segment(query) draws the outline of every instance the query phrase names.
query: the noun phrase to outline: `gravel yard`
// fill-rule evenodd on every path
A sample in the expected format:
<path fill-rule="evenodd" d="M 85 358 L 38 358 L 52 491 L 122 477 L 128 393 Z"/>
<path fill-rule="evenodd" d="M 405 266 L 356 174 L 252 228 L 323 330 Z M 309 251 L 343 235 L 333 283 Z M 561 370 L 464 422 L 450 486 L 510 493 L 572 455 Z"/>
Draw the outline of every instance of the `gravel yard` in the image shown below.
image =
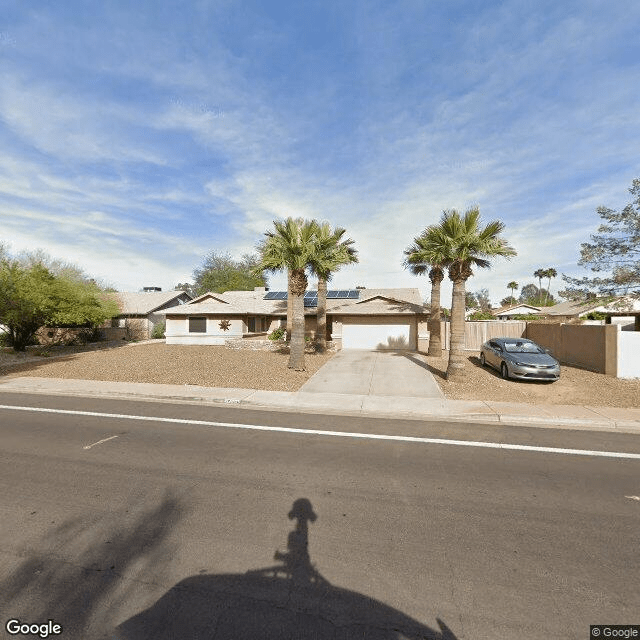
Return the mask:
<path fill-rule="evenodd" d="M 51 354 L 59 357 L 42 358 L 37 356 L 44 349 L 35 349 L 25 358 L 20 359 L 5 351 L 0 358 L 0 376 L 9 377 L 30 376 L 130 382 L 139 382 L 235 388 L 248 388 L 275 391 L 297 391 L 333 354 L 305 354 L 306 372 L 298 372 L 288 369 L 288 354 L 263 351 L 233 350 L 220 346 L 197 346 L 167 345 L 162 341 L 149 343 L 120 345 L 80 352 L 76 349 L 60 350 L 51 350 Z"/>
<path fill-rule="evenodd" d="M 288 354 L 263 351 L 234 350 L 216 346 L 192 346 L 166 345 L 163 340 L 146 343 L 97 345 L 85 347 L 47 348 L 30 348 L 27 354 L 18 354 L 6 349 L 0 352 L 0 379 L 23 376 L 48 377 L 133 382 L 244 388 L 279 391 L 297 391 L 332 355 L 305 354 L 307 372 L 296 372 L 287 368 Z M 464 381 L 454 383 L 444 379 L 448 357 L 446 353 L 441 359 L 419 354 L 433 374 L 448 399 L 598 406 L 627 407 L 640 407 L 640 380 L 623 380 L 564 365 L 560 380 L 555 383 L 504 381 L 494 369 L 481 368 L 477 354 L 468 354 Z"/>
<path fill-rule="evenodd" d="M 551 383 L 547 382 L 503 380 L 498 372 L 489 367 L 482 368 L 477 353 L 470 352 L 466 362 L 464 379 L 460 382 L 450 382 L 444 379 L 448 361 L 448 353 L 442 358 L 423 356 L 424 360 L 436 379 L 447 399 L 466 400 L 484 400 L 539 404 L 554 404 L 619 407 L 624 408 L 640 406 L 640 379 L 627 380 L 619 379 L 562 364 L 560 380 Z"/>

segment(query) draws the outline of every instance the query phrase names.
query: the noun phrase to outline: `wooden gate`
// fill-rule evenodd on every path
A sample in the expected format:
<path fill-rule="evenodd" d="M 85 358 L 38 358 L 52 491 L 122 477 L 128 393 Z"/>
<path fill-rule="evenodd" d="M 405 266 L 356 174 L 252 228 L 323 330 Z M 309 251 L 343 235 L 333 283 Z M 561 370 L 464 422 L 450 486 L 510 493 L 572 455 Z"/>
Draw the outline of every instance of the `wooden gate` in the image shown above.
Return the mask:
<path fill-rule="evenodd" d="M 483 343 L 492 338 L 501 337 L 510 337 L 517 338 L 524 337 L 526 329 L 526 321 L 465 321 L 465 350 L 478 351 Z M 448 350 L 450 345 L 450 322 L 441 322 L 442 348 Z"/>

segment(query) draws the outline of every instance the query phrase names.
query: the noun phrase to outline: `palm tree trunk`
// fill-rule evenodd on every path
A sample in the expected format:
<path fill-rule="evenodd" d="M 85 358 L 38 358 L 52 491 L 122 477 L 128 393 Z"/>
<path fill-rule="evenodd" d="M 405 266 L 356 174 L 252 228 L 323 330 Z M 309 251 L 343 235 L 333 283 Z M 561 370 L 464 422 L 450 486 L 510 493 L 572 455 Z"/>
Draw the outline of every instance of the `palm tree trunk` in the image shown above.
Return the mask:
<path fill-rule="evenodd" d="M 550 285 L 552 276 L 549 275 L 548 278 L 548 286 L 547 291 L 545 297 L 545 304 L 548 304 L 549 295 L 550 291 Z"/>
<path fill-rule="evenodd" d="M 289 342 L 291 341 L 293 321 L 292 323 L 292 309 L 293 295 L 291 289 L 291 271 L 287 268 L 287 304 L 286 327 L 286 341 Z"/>
<path fill-rule="evenodd" d="M 464 369 L 465 361 L 464 352 L 465 330 L 465 284 L 466 280 L 458 277 L 453 282 L 453 286 L 451 316 L 451 327 L 450 346 L 448 366 L 446 375 L 448 380 L 452 380 L 461 379 L 464 375 Z"/>
<path fill-rule="evenodd" d="M 441 357 L 442 353 L 441 326 L 441 312 L 440 295 L 442 276 L 441 274 L 435 274 L 431 281 L 432 285 L 431 292 L 431 306 L 430 315 L 428 323 L 429 336 L 428 355 L 431 356 Z"/>
<path fill-rule="evenodd" d="M 290 355 L 288 367 L 298 371 L 305 371 L 305 329 L 304 306 L 304 296 L 307 284 L 307 277 L 303 270 L 295 270 L 291 272 L 291 288 L 292 306 L 292 331 L 290 345 Z"/>
<path fill-rule="evenodd" d="M 316 348 L 318 352 L 323 353 L 326 351 L 327 313 L 326 312 L 327 286 L 327 280 L 324 278 L 318 277 L 318 289 L 317 316 L 316 339 Z"/>
<path fill-rule="evenodd" d="M 542 277 L 539 277 L 539 286 L 538 299 L 538 303 L 541 303 L 542 301 Z"/>

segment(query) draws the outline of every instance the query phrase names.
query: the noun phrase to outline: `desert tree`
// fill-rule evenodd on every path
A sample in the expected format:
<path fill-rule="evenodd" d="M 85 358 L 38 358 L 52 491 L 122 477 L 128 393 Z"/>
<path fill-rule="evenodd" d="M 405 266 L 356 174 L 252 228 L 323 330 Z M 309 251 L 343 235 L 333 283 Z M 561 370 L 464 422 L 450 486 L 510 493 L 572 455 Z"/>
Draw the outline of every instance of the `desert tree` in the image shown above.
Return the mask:
<path fill-rule="evenodd" d="M 604 206 L 598 207 L 597 212 L 602 221 L 596 233 L 590 236 L 590 242 L 582 243 L 578 265 L 583 266 L 600 275 L 593 277 L 573 278 L 563 274 L 562 278 L 569 286 L 562 295 L 570 299 L 587 298 L 595 293 L 601 296 L 614 296 L 629 295 L 640 298 L 640 179 L 634 179 L 629 191 L 633 199 L 620 212 Z"/>

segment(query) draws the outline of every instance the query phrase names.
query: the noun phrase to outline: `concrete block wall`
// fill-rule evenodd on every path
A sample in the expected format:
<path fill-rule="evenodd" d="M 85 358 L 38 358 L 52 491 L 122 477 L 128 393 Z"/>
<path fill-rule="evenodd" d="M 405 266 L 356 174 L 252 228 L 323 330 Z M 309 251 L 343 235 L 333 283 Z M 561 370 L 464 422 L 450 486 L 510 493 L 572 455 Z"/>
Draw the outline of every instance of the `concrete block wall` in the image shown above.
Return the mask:
<path fill-rule="evenodd" d="M 551 350 L 554 357 L 562 363 L 578 366 L 590 370 L 608 375 L 617 376 L 618 362 L 618 327 L 611 325 L 546 324 L 535 323 L 527 323 L 525 337 L 530 339 Z"/>

